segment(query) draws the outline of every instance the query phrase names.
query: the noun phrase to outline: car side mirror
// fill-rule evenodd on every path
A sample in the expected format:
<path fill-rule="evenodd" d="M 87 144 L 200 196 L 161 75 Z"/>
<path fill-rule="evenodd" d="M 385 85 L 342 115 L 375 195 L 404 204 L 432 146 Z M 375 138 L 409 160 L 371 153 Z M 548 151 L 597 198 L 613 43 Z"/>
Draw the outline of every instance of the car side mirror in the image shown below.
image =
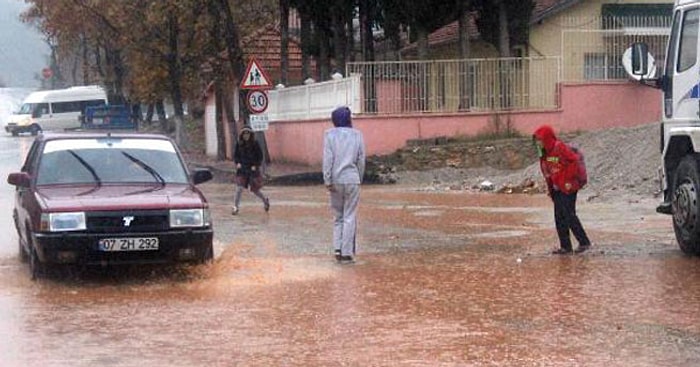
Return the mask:
<path fill-rule="evenodd" d="M 214 177 L 213 176 L 211 172 L 208 168 L 195 168 L 192 174 L 192 179 L 194 184 L 196 185 L 210 180 Z"/>
<path fill-rule="evenodd" d="M 31 180 L 29 174 L 25 172 L 20 172 L 18 173 L 11 173 L 8 175 L 7 182 L 10 184 L 15 186 L 20 187 L 26 188 L 30 186 L 30 182 Z"/>

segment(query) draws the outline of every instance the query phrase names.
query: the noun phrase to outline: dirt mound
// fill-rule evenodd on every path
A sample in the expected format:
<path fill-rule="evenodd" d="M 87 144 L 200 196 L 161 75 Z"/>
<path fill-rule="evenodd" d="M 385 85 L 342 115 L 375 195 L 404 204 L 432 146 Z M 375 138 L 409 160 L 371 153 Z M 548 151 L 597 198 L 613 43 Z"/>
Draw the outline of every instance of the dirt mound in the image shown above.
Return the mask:
<path fill-rule="evenodd" d="M 461 143 L 453 141 L 442 146 L 420 147 L 407 147 L 388 157 L 370 157 L 368 166 L 375 172 L 377 181 L 420 186 L 427 190 L 477 190 L 485 188 L 503 192 L 522 192 L 543 191 L 544 186 L 532 143 L 529 138 L 494 141 Z M 564 136 L 562 140 L 569 141 L 584 153 L 589 176 L 589 184 L 580 194 L 589 200 L 596 198 L 613 198 L 652 197 L 658 194 L 657 170 L 660 165 L 659 125 L 655 123 L 633 127 L 599 130 Z"/>

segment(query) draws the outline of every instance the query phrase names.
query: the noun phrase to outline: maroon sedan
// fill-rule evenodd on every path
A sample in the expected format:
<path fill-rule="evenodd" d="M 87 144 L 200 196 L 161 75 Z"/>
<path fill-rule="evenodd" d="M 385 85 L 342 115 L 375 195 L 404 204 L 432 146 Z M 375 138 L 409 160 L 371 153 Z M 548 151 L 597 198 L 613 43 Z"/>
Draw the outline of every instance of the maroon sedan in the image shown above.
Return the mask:
<path fill-rule="evenodd" d="M 29 261 L 33 279 L 42 275 L 50 264 L 74 264 L 97 265 L 177 262 L 206 262 L 213 258 L 213 232 L 207 199 L 195 185 L 209 180 L 213 177 L 208 169 L 199 169 L 189 172 L 175 143 L 166 136 L 141 134 L 94 134 L 72 133 L 37 136 L 20 171 L 8 175 L 8 183 L 17 186 L 13 216 L 19 239 L 19 251 L 21 260 Z"/>

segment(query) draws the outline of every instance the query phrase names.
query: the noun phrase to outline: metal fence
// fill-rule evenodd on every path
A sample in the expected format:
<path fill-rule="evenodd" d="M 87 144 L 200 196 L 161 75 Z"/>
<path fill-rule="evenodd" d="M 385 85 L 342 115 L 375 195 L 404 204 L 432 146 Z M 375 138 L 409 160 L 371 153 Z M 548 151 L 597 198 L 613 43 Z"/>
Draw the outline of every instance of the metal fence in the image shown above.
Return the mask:
<path fill-rule="evenodd" d="M 348 80 L 320 83 L 270 92 L 270 120 L 315 118 L 326 115 L 333 107 L 343 104 L 351 106 L 356 113 L 391 114 L 437 113 L 558 109 L 558 85 L 562 82 L 581 82 L 623 80 L 628 78 L 622 64 L 622 54 L 635 42 L 647 42 L 659 68 L 663 66 L 665 48 L 670 30 L 671 16 L 630 17 L 569 17 L 561 19 L 561 35 L 553 34 L 555 44 L 560 36 L 561 46 L 559 54 L 541 57 L 452 60 L 373 62 L 355 62 L 347 64 L 346 73 Z"/>
<path fill-rule="evenodd" d="M 569 82 L 577 82 L 619 80 L 627 79 L 627 75 L 622 65 L 622 57 L 626 49 L 636 42 L 643 42 L 647 43 L 659 69 L 663 66 L 665 49 L 670 31 L 671 16 L 658 16 L 656 17 L 611 17 L 589 18 L 566 18 L 563 22 L 561 53 L 562 57 L 562 81 Z"/>
<path fill-rule="evenodd" d="M 536 57 L 534 58 L 515 58 L 381 62 L 361 62 L 349 63 L 346 71 L 348 75 L 360 75 L 364 112 L 378 114 L 485 111 L 548 109 L 557 108 L 557 84 L 560 74 L 560 59 L 556 57 Z"/>

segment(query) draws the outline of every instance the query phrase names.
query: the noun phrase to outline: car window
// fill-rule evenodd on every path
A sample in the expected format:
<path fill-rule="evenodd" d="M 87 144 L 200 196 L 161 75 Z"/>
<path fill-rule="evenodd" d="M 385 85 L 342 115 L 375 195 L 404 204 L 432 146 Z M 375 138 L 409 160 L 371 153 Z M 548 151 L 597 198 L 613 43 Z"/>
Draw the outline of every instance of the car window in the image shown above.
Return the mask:
<path fill-rule="evenodd" d="M 56 102 L 52 103 L 52 113 L 58 113 L 81 112 L 81 105 L 79 101 L 72 101 L 68 102 Z"/>
<path fill-rule="evenodd" d="M 682 32 L 679 46 L 678 67 L 678 71 L 681 72 L 688 70 L 696 63 L 697 59 L 698 28 L 700 11 L 699 9 L 693 9 L 686 12 L 683 21 Z"/>
<path fill-rule="evenodd" d="M 48 147 L 42 156 L 37 174 L 37 185 L 59 184 L 94 183 L 106 184 L 111 183 L 178 183 L 182 184 L 188 182 L 186 171 L 177 153 L 173 150 L 163 150 L 132 146 L 126 144 L 98 145 L 91 147 L 84 147 L 76 146 Z"/>
<path fill-rule="evenodd" d="M 35 117 L 40 117 L 44 115 L 49 114 L 49 104 L 47 103 L 38 103 L 40 104 L 36 104 L 31 114 Z"/>
<path fill-rule="evenodd" d="M 29 152 L 28 152 L 21 170 L 23 172 L 33 173 L 34 167 L 36 160 L 39 148 L 39 143 L 36 139 L 32 144 L 30 148 Z"/>
<path fill-rule="evenodd" d="M 30 103 L 23 103 L 18 112 L 18 114 L 31 114 L 36 104 Z"/>

